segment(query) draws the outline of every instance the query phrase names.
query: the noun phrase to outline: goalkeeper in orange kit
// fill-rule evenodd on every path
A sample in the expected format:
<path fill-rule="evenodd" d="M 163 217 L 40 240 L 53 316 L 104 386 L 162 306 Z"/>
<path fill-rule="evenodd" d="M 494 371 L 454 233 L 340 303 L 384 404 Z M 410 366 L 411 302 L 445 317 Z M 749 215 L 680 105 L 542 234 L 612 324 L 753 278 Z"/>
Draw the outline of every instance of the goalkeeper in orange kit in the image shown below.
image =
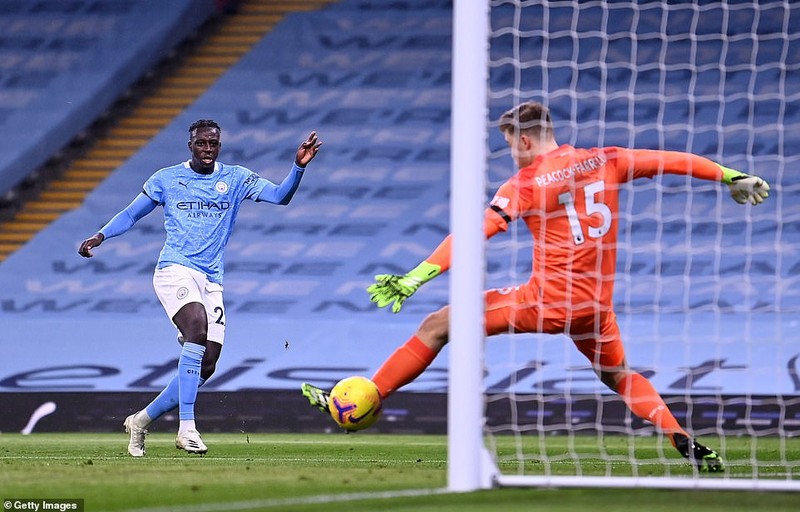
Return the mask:
<path fill-rule="evenodd" d="M 627 149 L 615 147 L 580 149 L 556 143 L 548 108 L 537 102 L 527 102 L 501 115 L 499 126 L 520 171 L 501 186 L 484 213 L 484 229 L 487 239 L 506 229 L 512 221 L 523 220 L 534 239 L 531 279 L 515 288 L 485 291 L 485 329 L 488 336 L 504 333 L 532 333 L 567 334 L 590 362 L 603 383 L 621 396 L 635 415 L 654 424 L 682 455 L 702 470 L 721 471 L 724 463 L 715 451 L 698 443 L 681 427 L 651 383 L 628 365 L 613 305 L 618 221 L 618 197 L 620 185 L 637 178 L 650 178 L 662 174 L 681 174 L 727 184 L 736 203 L 757 205 L 768 197 L 769 185 L 762 179 L 725 167 L 700 156 L 679 152 Z M 448 341 L 449 305 L 425 317 L 413 336 L 387 359 L 372 378 L 384 398 L 421 375 Z M 378 307 L 390 306 L 396 314 L 421 285 L 450 268 L 452 235 L 448 235 L 426 260 L 405 275 L 379 275 L 367 290 Z M 302 391 L 313 404 L 327 411 L 327 392 L 305 383 Z"/>

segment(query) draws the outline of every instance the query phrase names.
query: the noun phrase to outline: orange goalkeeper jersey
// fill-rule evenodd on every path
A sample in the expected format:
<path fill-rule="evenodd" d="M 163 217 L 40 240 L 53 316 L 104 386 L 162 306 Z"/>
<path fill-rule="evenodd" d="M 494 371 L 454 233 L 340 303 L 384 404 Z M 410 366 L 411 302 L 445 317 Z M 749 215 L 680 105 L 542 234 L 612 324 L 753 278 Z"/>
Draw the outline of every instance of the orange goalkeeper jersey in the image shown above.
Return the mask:
<path fill-rule="evenodd" d="M 582 149 L 563 144 L 557 149 L 536 158 L 532 164 L 522 169 L 499 188 L 485 213 L 484 228 L 487 238 L 507 229 L 510 222 L 519 219 L 524 221 L 534 240 L 532 272 L 527 285 L 530 299 L 539 303 L 540 311 L 544 316 L 563 316 L 570 311 L 573 315 L 611 309 L 615 274 L 618 221 L 618 197 L 620 184 L 641 177 L 651 177 L 664 173 L 690 175 L 697 178 L 721 181 L 722 169 L 709 159 L 686 153 L 648 150 L 633 150 L 615 147 Z M 426 261 L 442 266 L 443 271 L 450 267 L 451 234 L 440 245 Z"/>

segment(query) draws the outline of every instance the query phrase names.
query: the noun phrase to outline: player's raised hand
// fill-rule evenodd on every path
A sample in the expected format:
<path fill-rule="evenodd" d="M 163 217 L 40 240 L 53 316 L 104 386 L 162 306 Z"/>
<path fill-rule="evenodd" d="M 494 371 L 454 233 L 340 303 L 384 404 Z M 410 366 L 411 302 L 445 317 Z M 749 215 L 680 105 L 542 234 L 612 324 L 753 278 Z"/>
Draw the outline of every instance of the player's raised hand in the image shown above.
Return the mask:
<path fill-rule="evenodd" d="M 732 178 L 729 187 L 731 196 L 737 203 L 742 204 L 750 203 L 754 205 L 760 204 L 768 197 L 770 188 L 767 182 L 760 177 L 744 174 Z"/>
<path fill-rule="evenodd" d="M 97 233 L 84 240 L 79 247 L 78 254 L 84 257 L 89 258 L 93 256 L 90 251 L 95 247 L 100 246 L 104 239 L 104 235 L 100 233 Z"/>
<path fill-rule="evenodd" d="M 318 140 L 316 132 L 312 131 L 306 140 L 298 148 L 295 163 L 300 167 L 304 167 L 315 157 L 322 142 Z"/>

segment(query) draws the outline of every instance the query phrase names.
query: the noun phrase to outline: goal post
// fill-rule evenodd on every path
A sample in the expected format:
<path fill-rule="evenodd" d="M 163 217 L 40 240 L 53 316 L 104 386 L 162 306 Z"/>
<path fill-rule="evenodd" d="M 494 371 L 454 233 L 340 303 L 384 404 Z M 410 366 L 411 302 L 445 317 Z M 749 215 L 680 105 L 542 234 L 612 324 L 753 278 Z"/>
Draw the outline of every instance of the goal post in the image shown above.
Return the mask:
<path fill-rule="evenodd" d="M 794 319 L 800 318 L 800 228 L 800 186 L 786 174 L 800 163 L 800 123 L 795 106 L 800 100 L 800 68 L 794 56 L 800 52 L 800 5 L 778 0 L 630 0 L 573 2 L 565 0 L 454 0 L 452 83 L 450 224 L 453 237 L 453 262 L 450 277 L 450 318 L 448 428 L 448 489 L 468 491 L 495 486 L 598 487 L 800 491 L 800 335 Z M 557 141 L 579 147 L 615 146 L 691 152 L 766 179 L 772 187 L 768 201 L 757 207 L 735 205 L 723 185 L 680 176 L 664 176 L 624 185 L 620 193 L 615 306 L 630 365 L 651 381 L 682 426 L 718 451 L 727 462 L 722 475 L 704 475 L 693 469 L 651 425 L 631 415 L 620 398 L 602 385 L 569 339 L 563 336 L 507 335 L 484 339 L 483 289 L 520 285 L 530 277 L 532 241 L 523 225 L 486 242 L 480 228 L 487 197 L 517 171 L 497 127 L 498 115 L 525 100 L 540 100 L 552 110 Z"/>
<path fill-rule="evenodd" d="M 482 228 L 487 150 L 486 128 L 487 108 L 489 9 L 488 3 L 474 0 L 454 0 L 451 120 L 451 209 L 450 222 L 453 235 L 453 257 L 450 282 L 450 337 L 460 341 L 449 346 L 449 389 L 458 391 L 448 402 L 448 488 L 454 491 L 469 491 L 490 486 L 491 480 L 487 459 L 483 457 L 483 334 L 484 238 Z"/>

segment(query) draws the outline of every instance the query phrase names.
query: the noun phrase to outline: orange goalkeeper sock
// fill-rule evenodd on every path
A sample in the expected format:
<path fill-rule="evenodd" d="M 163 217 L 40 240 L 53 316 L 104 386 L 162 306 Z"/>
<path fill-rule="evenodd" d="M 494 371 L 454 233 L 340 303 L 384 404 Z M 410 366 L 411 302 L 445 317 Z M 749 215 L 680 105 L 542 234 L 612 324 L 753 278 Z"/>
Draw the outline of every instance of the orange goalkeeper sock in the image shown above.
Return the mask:
<path fill-rule="evenodd" d="M 396 390 L 414 380 L 432 363 L 438 353 L 427 346 L 414 334 L 405 344 L 400 347 L 385 361 L 372 378 L 384 399 Z"/>
<path fill-rule="evenodd" d="M 680 426 L 661 397 L 649 381 L 639 373 L 632 373 L 618 383 L 616 391 L 623 399 L 631 411 L 637 416 L 652 423 L 672 440 L 672 434 L 677 433 L 688 435 Z"/>

